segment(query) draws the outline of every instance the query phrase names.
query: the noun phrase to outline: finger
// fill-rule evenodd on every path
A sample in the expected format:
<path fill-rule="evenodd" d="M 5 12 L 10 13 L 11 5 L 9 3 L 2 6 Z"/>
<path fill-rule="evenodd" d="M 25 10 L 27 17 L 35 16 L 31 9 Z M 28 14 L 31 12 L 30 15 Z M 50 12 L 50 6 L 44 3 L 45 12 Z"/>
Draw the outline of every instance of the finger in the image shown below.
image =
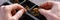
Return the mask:
<path fill-rule="evenodd" d="M 13 17 L 17 18 L 17 19 L 21 17 L 23 14 L 25 10 L 23 9 L 19 10 Z"/>
<path fill-rule="evenodd" d="M 50 11 L 52 10 L 49 10 L 39 9 L 39 12 L 47 18 L 52 18 L 50 17 L 54 18 L 58 18 L 59 17 Z"/>
<path fill-rule="evenodd" d="M 12 11 L 10 10 L 17 9 L 22 9 L 24 7 L 18 4 L 11 4 L 13 5 L 8 5 L 7 4 L 6 9 Z"/>
<path fill-rule="evenodd" d="M 39 9 L 39 11 L 42 15 L 46 16 L 47 14 L 51 12 L 51 10 Z"/>
<path fill-rule="evenodd" d="M 52 8 L 53 4 L 52 2 L 45 2 L 47 3 L 43 3 L 40 7 L 41 8 L 48 10 Z"/>
<path fill-rule="evenodd" d="M 6 11 L 11 13 L 12 15 L 12 16 L 16 14 L 16 10 L 19 10 L 24 8 L 24 7 L 18 4 L 11 4 L 13 5 L 9 5 L 5 6 Z"/>

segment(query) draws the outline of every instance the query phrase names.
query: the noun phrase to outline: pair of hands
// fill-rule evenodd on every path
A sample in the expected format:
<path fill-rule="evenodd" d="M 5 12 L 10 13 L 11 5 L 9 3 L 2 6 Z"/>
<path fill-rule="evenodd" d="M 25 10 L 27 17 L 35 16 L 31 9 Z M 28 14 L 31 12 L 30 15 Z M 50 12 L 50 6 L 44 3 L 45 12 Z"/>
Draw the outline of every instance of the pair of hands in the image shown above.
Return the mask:
<path fill-rule="evenodd" d="M 26 11 L 23 6 L 19 5 L 19 4 L 12 4 L 12 5 L 2 6 L 0 7 L 0 20 L 18 20 L 23 15 L 24 12 L 26 12 Z M 60 2 L 55 2 L 55 1 L 48 2 L 48 4 L 45 5 L 45 3 L 41 5 L 41 7 L 45 7 L 46 6 L 46 7 L 51 7 L 51 9 L 50 10 L 45 10 L 45 9 L 39 9 L 39 12 L 47 18 L 47 20 L 60 20 L 60 6 L 59 6 L 60 4 L 59 4 Z M 19 11 L 14 16 L 12 16 L 11 11 L 15 9 L 19 9 Z M 52 4 L 53 6 L 50 6 Z M 52 3 L 50 4 L 50 3 Z M 44 5 L 45 5 L 45 6 Z M 47 6 L 46 5 L 47 5 Z"/>

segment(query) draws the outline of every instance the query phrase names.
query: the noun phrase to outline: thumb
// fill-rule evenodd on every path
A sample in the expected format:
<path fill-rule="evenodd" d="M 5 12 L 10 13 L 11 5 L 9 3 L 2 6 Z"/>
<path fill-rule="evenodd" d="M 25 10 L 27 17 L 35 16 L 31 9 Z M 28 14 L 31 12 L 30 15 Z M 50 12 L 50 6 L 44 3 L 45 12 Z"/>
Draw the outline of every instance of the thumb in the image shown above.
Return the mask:
<path fill-rule="evenodd" d="M 42 15 L 46 16 L 51 14 L 51 10 L 39 9 L 39 11 Z"/>
<path fill-rule="evenodd" d="M 39 9 L 39 12 L 43 15 L 44 15 L 51 12 L 51 10 Z"/>
<path fill-rule="evenodd" d="M 23 14 L 25 10 L 23 9 L 22 9 L 18 11 L 13 17 L 17 19 L 21 17 Z"/>
<path fill-rule="evenodd" d="M 56 16 L 55 14 L 51 12 L 51 10 L 39 9 L 39 12 L 47 18 L 47 19 L 52 17 L 53 18 L 57 18 L 57 14 Z"/>

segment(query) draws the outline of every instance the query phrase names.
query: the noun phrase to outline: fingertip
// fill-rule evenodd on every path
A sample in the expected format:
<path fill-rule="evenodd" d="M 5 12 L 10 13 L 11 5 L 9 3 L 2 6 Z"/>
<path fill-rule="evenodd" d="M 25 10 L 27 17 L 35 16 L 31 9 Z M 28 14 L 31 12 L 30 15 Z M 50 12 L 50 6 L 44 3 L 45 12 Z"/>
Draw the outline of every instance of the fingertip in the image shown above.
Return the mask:
<path fill-rule="evenodd" d="M 26 9 L 22 9 L 24 14 L 26 12 L 28 11 Z"/>
<path fill-rule="evenodd" d="M 39 7 L 47 10 L 50 10 L 52 8 L 53 4 L 52 2 L 46 2 L 44 3 Z"/>
<path fill-rule="evenodd" d="M 46 10 L 43 9 L 39 9 L 39 12 L 44 12 Z"/>

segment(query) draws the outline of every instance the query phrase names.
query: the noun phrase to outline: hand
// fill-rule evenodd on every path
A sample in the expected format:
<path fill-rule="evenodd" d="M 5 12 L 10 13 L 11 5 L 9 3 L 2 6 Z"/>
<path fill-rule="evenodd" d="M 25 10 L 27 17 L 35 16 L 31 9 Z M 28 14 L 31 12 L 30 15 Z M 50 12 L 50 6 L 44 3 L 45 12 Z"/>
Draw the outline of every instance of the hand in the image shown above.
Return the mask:
<path fill-rule="evenodd" d="M 60 2 L 50 1 L 41 5 L 41 9 L 39 9 L 39 12 L 47 18 L 47 20 L 60 20 Z"/>
<path fill-rule="evenodd" d="M 17 20 L 21 17 L 25 10 L 24 7 L 18 4 L 13 4 L 11 5 L 1 6 L 0 9 L 0 20 Z M 19 10 L 13 17 L 11 11 L 14 10 L 16 9 L 20 9 Z M 13 12 L 14 12 L 15 11 L 13 11 Z"/>

